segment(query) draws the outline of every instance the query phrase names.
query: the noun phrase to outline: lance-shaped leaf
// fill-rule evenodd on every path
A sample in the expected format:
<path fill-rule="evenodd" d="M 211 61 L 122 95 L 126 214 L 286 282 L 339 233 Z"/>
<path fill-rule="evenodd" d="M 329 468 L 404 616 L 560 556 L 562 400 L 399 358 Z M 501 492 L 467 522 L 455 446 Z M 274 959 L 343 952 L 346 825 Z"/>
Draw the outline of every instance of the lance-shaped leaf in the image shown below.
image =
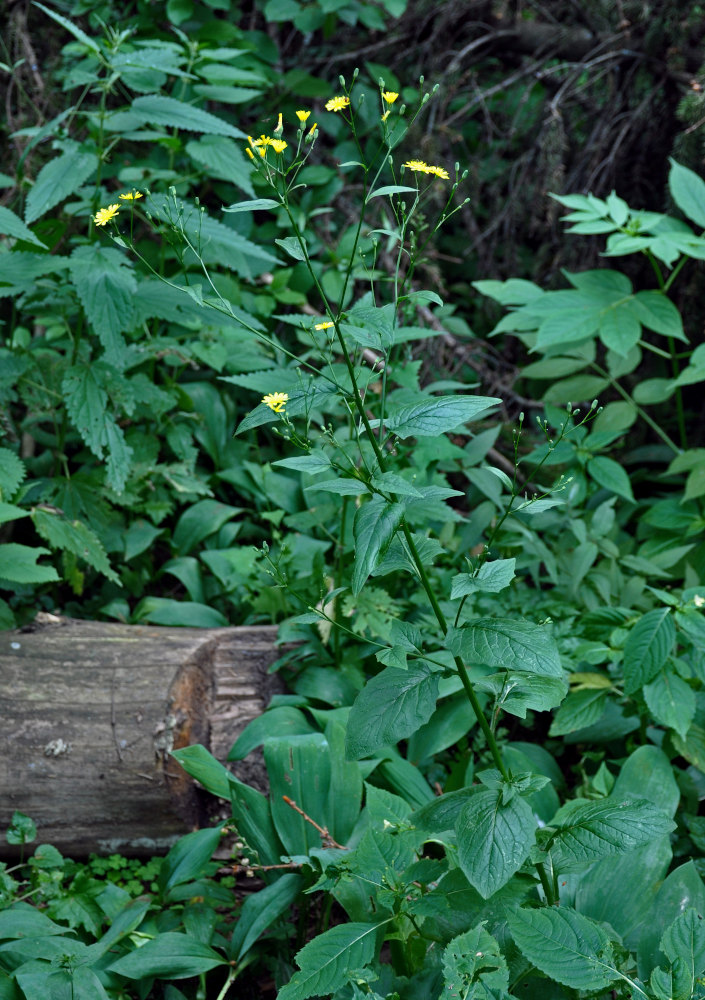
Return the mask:
<path fill-rule="evenodd" d="M 565 804 L 558 812 L 550 824 L 558 830 L 552 839 L 551 853 L 557 869 L 564 871 L 577 864 L 581 867 L 607 856 L 625 853 L 671 832 L 676 826 L 665 812 L 646 799 L 639 799 L 616 802 L 608 798 L 593 802 L 574 800 Z"/>
<path fill-rule="evenodd" d="M 463 808 L 455 827 L 458 844 L 458 857 L 460 866 L 467 879 L 486 900 L 504 885 L 525 861 L 533 844 L 536 821 L 529 803 L 518 795 L 514 795 L 509 802 L 503 803 L 503 788 L 478 792 Z"/>
<path fill-rule="evenodd" d="M 348 972 L 359 970 L 370 962 L 374 955 L 376 933 L 380 925 L 352 922 L 336 926 L 309 942 L 295 957 L 300 969 L 279 992 L 277 1000 L 306 1000 L 310 997 L 327 996 L 342 988 L 349 980 Z"/>
<path fill-rule="evenodd" d="M 247 138 L 242 131 L 213 114 L 168 96 L 152 94 L 137 98 L 132 102 L 131 113 L 145 122 L 183 130 L 212 135 L 220 135 L 243 139 Z"/>
<path fill-rule="evenodd" d="M 521 671 L 547 676 L 562 677 L 563 673 L 556 644 L 546 627 L 514 619 L 487 618 L 476 620 L 461 628 L 449 631 L 448 646 L 454 654 L 459 655 L 468 663 Z"/>
<path fill-rule="evenodd" d="M 540 909 L 519 909 L 508 916 L 509 928 L 516 944 L 530 962 L 552 979 L 575 990 L 596 990 L 604 988 L 619 977 L 614 967 L 611 942 L 605 930 L 595 922 L 567 907 L 547 907 Z"/>
<path fill-rule="evenodd" d="M 249 896 L 239 911 L 238 920 L 230 942 L 230 955 L 237 960 L 243 957 L 262 933 L 282 914 L 293 904 L 303 888 L 303 879 L 299 874 L 287 873 L 280 877 L 277 881 Z"/>
<path fill-rule="evenodd" d="M 644 614 L 634 626 L 628 636 L 624 648 L 623 668 L 624 674 L 624 689 L 627 694 L 632 694 L 654 679 L 671 652 L 675 639 L 675 626 L 668 606 L 655 609 Z"/>
<path fill-rule="evenodd" d="M 79 247 L 71 255 L 70 275 L 87 317 L 94 328 L 106 352 L 106 359 L 120 367 L 126 344 L 120 335 L 131 326 L 134 306 L 133 300 L 137 287 L 136 280 L 123 255 L 113 248 L 93 244 Z"/>
<path fill-rule="evenodd" d="M 356 513 L 353 530 L 355 542 L 355 561 L 351 588 L 354 595 L 359 593 L 368 577 L 379 561 L 385 554 L 402 520 L 405 506 L 401 503 L 391 503 L 376 495 L 367 503 L 362 505 Z"/>
<path fill-rule="evenodd" d="M 407 670 L 389 667 L 371 680 L 357 697 L 350 711 L 346 739 L 346 757 L 355 760 L 373 753 L 382 746 L 392 745 L 412 734 L 432 716 L 438 695 L 438 675 L 425 667 L 411 667 Z"/>
<path fill-rule="evenodd" d="M 188 978 L 199 975 L 217 966 L 226 964 L 226 960 L 211 948 L 186 934 L 174 932 L 162 932 L 139 948 L 125 955 L 110 966 L 109 970 L 132 979 L 141 979 L 151 976 L 172 979 Z"/>
<path fill-rule="evenodd" d="M 29 225 L 83 185 L 98 167 L 99 158 L 95 153 L 84 151 L 74 145 L 61 155 L 51 160 L 43 166 L 27 196 L 25 210 L 25 223 Z"/>
<path fill-rule="evenodd" d="M 460 427 L 483 411 L 501 403 L 500 399 L 492 397 L 470 396 L 459 396 L 427 397 L 416 403 L 404 405 L 386 417 L 384 422 L 387 429 L 402 439 L 412 436 L 434 436 Z"/>

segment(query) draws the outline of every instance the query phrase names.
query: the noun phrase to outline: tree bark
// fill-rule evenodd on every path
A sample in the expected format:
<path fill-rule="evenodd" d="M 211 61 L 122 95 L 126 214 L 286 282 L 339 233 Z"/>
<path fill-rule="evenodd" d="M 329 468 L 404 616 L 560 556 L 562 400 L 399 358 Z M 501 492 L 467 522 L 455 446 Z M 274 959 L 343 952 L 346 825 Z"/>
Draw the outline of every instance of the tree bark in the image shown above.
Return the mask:
<path fill-rule="evenodd" d="M 267 670 L 277 656 L 275 627 L 264 626 L 211 629 L 151 627 L 59 619 L 44 614 L 42 621 L 23 630 L 4 632 L 0 638 L 0 833 L 8 826 L 14 809 L 29 815 L 37 824 L 39 842 L 51 843 L 73 857 L 91 853 L 153 854 L 165 850 L 182 834 L 208 821 L 218 801 L 201 791 L 170 756 L 168 751 L 201 742 L 223 763 L 234 740 L 248 722 L 262 712 L 279 683 Z M 265 773 L 252 764 L 237 776 L 262 788 Z M 0 840 L 0 853 L 16 853 Z"/>

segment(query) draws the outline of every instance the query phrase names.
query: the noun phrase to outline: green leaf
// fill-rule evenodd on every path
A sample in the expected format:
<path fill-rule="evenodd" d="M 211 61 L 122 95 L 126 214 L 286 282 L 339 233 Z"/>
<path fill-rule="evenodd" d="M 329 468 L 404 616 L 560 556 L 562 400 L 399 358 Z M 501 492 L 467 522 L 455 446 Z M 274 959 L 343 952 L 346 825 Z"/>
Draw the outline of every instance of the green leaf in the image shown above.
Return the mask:
<path fill-rule="evenodd" d="M 270 802 L 272 817 L 277 832 L 288 854 L 306 854 L 310 849 L 322 846 L 318 831 L 284 800 L 285 795 L 321 827 L 328 827 L 329 786 L 330 782 L 330 757 L 328 743 L 322 733 L 310 733 L 267 740 L 264 745 L 264 756 L 270 783 Z"/>
<path fill-rule="evenodd" d="M 265 712 L 251 721 L 242 732 L 228 754 L 228 760 L 241 760 L 269 738 L 308 734 L 316 731 L 308 721 L 306 717 L 298 708 L 288 705 L 280 705 Z"/>
<path fill-rule="evenodd" d="M 233 506 L 208 498 L 197 502 L 188 507 L 181 516 L 174 531 L 172 540 L 174 549 L 179 554 L 184 555 L 190 552 L 206 538 L 220 530 L 222 526 L 242 512 L 243 508 Z"/>
<path fill-rule="evenodd" d="M 638 291 L 633 301 L 633 308 L 638 318 L 642 324 L 658 333 L 678 339 L 687 343 L 688 339 L 684 333 L 681 315 L 672 301 L 662 292 L 656 290 Z"/>
<path fill-rule="evenodd" d="M 353 595 L 359 594 L 369 575 L 386 553 L 403 518 L 404 508 L 403 503 L 390 503 L 379 495 L 375 495 L 369 502 L 363 504 L 356 512 L 353 528 L 355 543 L 355 559 L 351 587 Z"/>
<path fill-rule="evenodd" d="M 700 227 L 705 229 L 705 181 L 698 175 L 691 170 L 670 158 L 671 167 L 668 181 L 670 191 L 676 203 L 683 213 Z"/>
<path fill-rule="evenodd" d="M 144 122 L 187 131 L 226 136 L 236 139 L 247 139 L 242 131 L 210 113 L 171 97 L 153 94 L 136 98 L 132 103 L 130 111 Z"/>
<path fill-rule="evenodd" d="M 46 249 L 45 244 L 41 242 L 17 215 L 5 206 L 0 206 L 0 233 L 35 245 Z"/>
<path fill-rule="evenodd" d="M 453 578 L 452 585 L 451 600 L 477 592 L 497 593 L 509 586 L 515 575 L 516 558 L 511 559 L 502 559 L 484 563 L 476 574 L 467 573 L 459 574 Z"/>
<path fill-rule="evenodd" d="M 66 928 L 54 922 L 40 911 L 26 903 L 19 902 L 0 912 L 0 940 L 14 940 L 32 938 L 40 938 L 53 935 L 62 935 L 66 933 Z"/>
<path fill-rule="evenodd" d="M 26 468 L 23 462 L 14 452 L 7 448 L 0 447 L 0 499 L 7 501 L 11 499 L 26 476 Z"/>
<path fill-rule="evenodd" d="M 161 932 L 151 940 L 114 962 L 108 967 L 108 971 L 136 980 L 148 977 L 155 977 L 167 979 L 182 979 L 200 975 L 218 966 L 227 964 L 226 960 L 211 948 L 186 934 L 174 932 Z"/>
<path fill-rule="evenodd" d="M 38 584 L 58 581 L 60 577 L 52 566 L 37 565 L 37 561 L 41 556 L 50 554 L 48 549 L 41 547 L 32 547 L 16 543 L 5 543 L 0 545 L 0 579 L 21 584 Z"/>
<path fill-rule="evenodd" d="M 125 343 L 121 334 L 132 327 L 134 305 L 133 300 L 138 285 L 125 257 L 116 249 L 95 244 L 77 247 L 71 256 L 70 275 L 87 318 L 94 328 L 106 353 L 106 359 L 119 367 L 125 351 Z"/>
<path fill-rule="evenodd" d="M 311 997 L 326 996 L 339 990 L 349 981 L 349 974 L 361 969 L 372 961 L 375 953 L 376 934 L 380 925 L 352 922 L 339 925 L 314 938 L 295 957 L 300 969 L 279 992 L 277 1000 L 307 1000 Z"/>
<path fill-rule="evenodd" d="M 493 397 L 471 396 L 448 396 L 444 397 L 428 397 L 419 402 L 406 405 L 391 412 L 384 421 L 387 430 L 402 438 L 413 436 L 433 436 L 459 428 L 485 410 L 501 403 L 500 399 Z"/>
<path fill-rule="evenodd" d="M 365 483 L 358 479 L 354 478 L 337 478 L 313 483 L 303 488 L 307 491 L 312 490 L 317 490 L 334 493 L 343 496 L 357 496 L 370 491 Z"/>
<path fill-rule="evenodd" d="M 587 727 L 598 721 L 604 713 L 607 700 L 607 691 L 591 689 L 576 691 L 569 694 L 559 709 L 554 718 L 549 731 L 550 736 L 564 735 Z"/>
<path fill-rule="evenodd" d="M 187 143 L 185 149 L 188 155 L 207 170 L 209 176 L 220 178 L 234 184 L 250 195 L 254 194 L 251 179 L 252 168 L 241 150 L 232 139 L 218 135 L 207 135 L 197 140 L 192 140 Z M 230 209 L 224 208 L 223 211 L 233 211 L 232 205 Z M 259 199 L 266 202 L 271 199 Z"/>
<path fill-rule="evenodd" d="M 165 895 L 175 886 L 194 880 L 200 876 L 220 843 L 221 830 L 217 827 L 193 831 L 180 838 L 162 861 L 158 878 L 158 882 L 161 893 Z"/>
<path fill-rule="evenodd" d="M 614 966 L 611 942 L 605 930 L 595 922 L 567 907 L 546 907 L 539 909 L 519 909 L 508 915 L 509 928 L 516 944 L 527 959 L 550 978 L 573 989 L 590 991 L 603 989 L 620 977 Z"/>
<path fill-rule="evenodd" d="M 360 815 L 363 787 L 362 767 L 356 762 L 347 761 L 345 751 L 346 727 L 339 719 L 331 718 L 325 729 L 325 735 L 329 745 L 331 770 L 328 807 L 329 829 L 335 840 L 342 844 L 346 844 L 350 838 Z"/>
<path fill-rule="evenodd" d="M 48 16 L 67 30 L 75 39 L 95 53 L 100 53 L 100 48 L 96 41 L 92 39 L 77 26 L 66 18 L 54 11 L 46 7 L 37 0 L 34 5 L 43 11 Z"/>
<path fill-rule="evenodd" d="M 287 237 L 282 239 L 277 238 L 273 241 L 279 246 L 291 257 L 297 261 L 302 261 L 306 259 L 305 240 L 303 249 L 298 237 Z"/>
<path fill-rule="evenodd" d="M 214 758 L 207 749 L 198 743 L 184 748 L 172 751 L 171 755 L 179 762 L 186 772 L 202 784 L 206 790 L 219 797 L 229 799 L 231 791 L 231 781 L 234 777 L 223 764 Z"/>
<path fill-rule="evenodd" d="M 52 547 L 68 551 L 79 557 L 106 577 L 115 583 L 120 584 L 120 578 L 111 567 L 103 546 L 100 540 L 88 526 L 79 520 L 71 520 L 59 514 L 37 507 L 32 513 L 32 519 L 38 534 L 46 540 Z"/>
<path fill-rule="evenodd" d="M 605 456 L 598 456 L 587 461 L 587 469 L 589 474 L 599 485 L 633 503 L 635 502 L 629 478 L 626 472 L 617 462 Z"/>
<path fill-rule="evenodd" d="M 705 927 L 702 914 L 692 907 L 681 913 L 667 929 L 660 942 L 660 947 L 673 966 L 674 978 L 679 987 L 672 992 L 673 1000 L 691 1000 L 696 980 L 702 976 L 705 971 Z"/>
<path fill-rule="evenodd" d="M 275 209 L 281 207 L 281 202 L 270 198 L 254 198 L 249 200 L 236 203 L 222 209 L 226 213 L 236 213 Z"/>
<path fill-rule="evenodd" d="M 516 794 L 506 803 L 502 802 L 502 788 L 495 790 L 480 791 L 464 805 L 455 827 L 458 846 L 458 862 L 467 879 L 485 899 L 489 898 L 506 883 L 525 861 L 534 842 L 536 823 L 531 807 L 525 799 Z"/>
<path fill-rule="evenodd" d="M 6 523 L 10 521 L 20 519 L 30 515 L 30 510 L 25 509 L 18 506 L 0 501 L 0 524 Z"/>
<path fill-rule="evenodd" d="M 429 720 L 435 708 L 438 692 L 438 675 L 425 667 L 411 667 L 407 670 L 388 667 L 379 674 L 371 679 L 357 697 L 350 711 L 346 739 L 346 756 L 353 761 L 373 753 L 381 747 L 395 744 L 400 740 L 408 737 Z"/>
<path fill-rule="evenodd" d="M 665 663 L 672 650 L 675 640 L 675 626 L 669 607 L 663 607 L 648 612 L 641 617 L 632 628 L 625 642 L 623 664 L 625 693 L 632 694 L 653 680 Z"/>
<path fill-rule="evenodd" d="M 549 825 L 557 831 L 551 839 L 551 853 L 558 870 L 568 870 L 570 865 L 577 864 L 583 866 L 610 855 L 626 853 L 671 832 L 676 826 L 664 811 L 645 799 L 628 800 L 617 803 L 610 798 L 598 801 L 571 800 L 561 808 Z"/>
<path fill-rule="evenodd" d="M 467 663 L 482 664 L 493 667 L 529 672 L 546 676 L 563 677 L 563 672 L 556 644 L 546 627 L 514 619 L 484 618 L 449 632 L 448 643 L 451 652 L 462 657 Z"/>
<path fill-rule="evenodd" d="M 685 739 L 695 714 L 696 700 L 694 691 L 686 682 L 673 671 L 661 671 L 652 682 L 644 686 L 643 692 L 646 703 L 656 722 L 661 725 L 676 731 L 681 738 Z"/>
<path fill-rule="evenodd" d="M 400 185 L 385 185 L 368 194 L 367 201 L 375 197 L 406 193 L 410 193 L 417 194 L 417 188 Z"/>
<path fill-rule="evenodd" d="M 142 599 L 134 609 L 133 618 L 136 623 L 147 621 L 156 624 L 182 627 L 214 628 L 224 627 L 229 624 L 227 618 L 217 610 L 207 605 L 201 603 L 148 596 Z"/>
<path fill-rule="evenodd" d="M 660 947 L 665 933 L 677 918 L 692 907 L 700 914 L 705 916 L 705 886 L 691 860 L 669 873 L 657 892 L 650 911 L 643 924 L 637 950 L 638 972 L 641 979 L 646 980 L 657 965 L 665 963 L 665 957 Z"/>
<path fill-rule="evenodd" d="M 230 953 L 235 960 L 239 961 L 250 949 L 260 935 L 293 904 L 302 892 L 304 887 L 304 880 L 299 874 L 287 873 L 268 886 L 248 896 L 238 913 L 237 923 L 230 942 Z"/>
<path fill-rule="evenodd" d="M 459 997 L 479 999 L 493 996 L 495 990 L 503 991 L 507 989 L 509 981 L 509 970 L 497 940 L 488 933 L 480 923 L 474 928 L 455 938 L 448 944 L 443 953 L 443 976 L 448 997 Z M 480 985 L 480 992 L 475 991 L 475 985 Z"/>
<path fill-rule="evenodd" d="M 83 151 L 79 148 L 74 148 L 51 160 L 43 166 L 27 196 L 25 208 L 25 223 L 29 225 L 83 185 L 97 169 L 99 158 L 95 153 Z"/>

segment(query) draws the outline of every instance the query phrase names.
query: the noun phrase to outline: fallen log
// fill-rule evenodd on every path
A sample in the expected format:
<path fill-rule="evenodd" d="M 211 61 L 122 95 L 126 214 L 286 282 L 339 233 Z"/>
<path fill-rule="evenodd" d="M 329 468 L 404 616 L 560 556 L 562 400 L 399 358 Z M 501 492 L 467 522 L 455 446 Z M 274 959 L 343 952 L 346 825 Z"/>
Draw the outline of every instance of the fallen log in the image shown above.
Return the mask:
<path fill-rule="evenodd" d="M 198 787 L 168 754 L 170 750 L 202 742 L 223 763 L 232 744 L 247 723 L 262 712 L 279 683 L 267 670 L 278 655 L 275 627 L 261 626 L 208 629 L 138 626 L 63 619 L 44 614 L 32 626 L 0 635 L 0 855 L 13 856 L 17 852 L 5 844 L 3 835 L 15 809 L 27 814 L 37 823 L 39 843 L 51 843 L 69 856 L 80 857 L 92 852 L 146 855 L 163 852 L 182 834 L 209 821 L 216 802 Z M 237 776 L 262 787 L 264 774 L 252 762 Z"/>

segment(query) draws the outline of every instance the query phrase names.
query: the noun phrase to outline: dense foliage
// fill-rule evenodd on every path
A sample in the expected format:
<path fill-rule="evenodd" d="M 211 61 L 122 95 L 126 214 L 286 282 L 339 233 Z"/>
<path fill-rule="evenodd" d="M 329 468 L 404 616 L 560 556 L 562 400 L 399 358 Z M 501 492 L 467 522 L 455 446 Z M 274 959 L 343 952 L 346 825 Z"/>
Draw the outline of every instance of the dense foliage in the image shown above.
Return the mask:
<path fill-rule="evenodd" d="M 226 19 L 227 0 L 169 0 L 159 25 L 137 4 L 133 23 L 90 30 L 85 5 L 37 6 L 64 44 L 53 72 L 67 104 L 49 122 L 22 129 L 23 155 L 2 180 L 9 197 L 0 210 L 0 280 L 6 335 L 0 358 L 3 445 L 0 449 L 0 614 L 5 628 L 28 621 L 39 608 L 133 622 L 206 626 L 275 620 L 288 650 L 278 663 L 289 688 L 237 739 L 231 761 L 263 747 L 270 795 L 242 784 L 201 746 L 173 753 L 190 775 L 232 805 L 232 823 L 188 834 L 159 862 L 122 884 L 104 876 L 111 863 L 76 866 L 46 844 L 0 877 L 0 997 L 217 998 L 276 989 L 281 999 L 398 1000 L 459 995 L 470 1000 L 705 997 L 705 830 L 698 803 L 705 797 L 705 452 L 701 418 L 705 344 L 677 294 L 705 259 L 705 180 L 674 159 L 668 171 L 668 209 L 631 204 L 631 193 L 555 193 L 552 202 L 591 263 L 539 282 L 528 275 L 456 283 L 457 299 L 445 301 L 439 247 L 462 247 L 468 173 L 419 140 L 443 93 L 373 62 L 338 79 L 286 66 L 283 24 L 322 49 L 342 29 L 382 30 L 406 9 L 400 0 L 276 0 Z M 481 362 L 493 352 L 521 357 L 520 380 L 504 400 Z M 21 846 L 37 838 L 31 819 L 16 813 L 7 840 Z M 230 866 L 212 860 L 226 828 L 237 836 Z M 232 872 L 261 886 L 235 906 Z M 467 323 L 494 316 L 483 352 Z"/>

